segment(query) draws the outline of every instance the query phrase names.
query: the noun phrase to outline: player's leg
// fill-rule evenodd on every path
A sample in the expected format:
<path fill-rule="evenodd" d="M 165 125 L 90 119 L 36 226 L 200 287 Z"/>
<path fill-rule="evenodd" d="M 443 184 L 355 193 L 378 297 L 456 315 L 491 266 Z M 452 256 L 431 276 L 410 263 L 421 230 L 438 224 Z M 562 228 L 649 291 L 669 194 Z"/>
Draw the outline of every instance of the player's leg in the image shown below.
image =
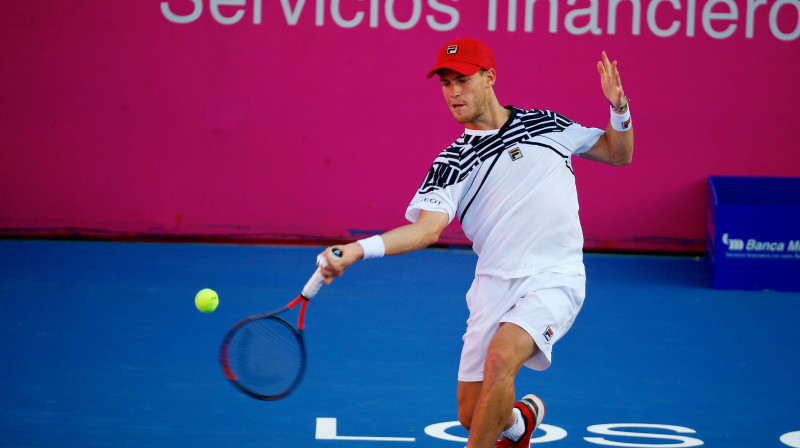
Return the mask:
<path fill-rule="evenodd" d="M 487 276 L 476 276 L 466 296 L 466 301 L 470 311 L 470 315 L 467 321 L 467 328 L 463 338 L 463 344 L 458 373 L 458 413 L 459 421 L 463 427 L 469 430 L 471 426 L 473 415 L 483 383 L 484 373 L 485 357 L 492 339 L 498 328 L 498 323 L 507 309 L 513 306 L 513 299 L 509 299 L 507 304 L 500 303 L 496 298 L 504 296 L 509 291 L 508 281 L 495 279 Z"/>
<path fill-rule="evenodd" d="M 538 349 L 532 337 L 523 328 L 511 323 L 504 323 L 491 340 L 484 365 L 484 379 L 474 404 L 475 408 L 469 423 L 470 431 L 467 448 L 484 448 L 492 446 L 497 440 L 501 432 L 511 426 L 515 418 L 513 411 L 515 397 L 514 378 L 524 363 L 536 354 Z"/>
<path fill-rule="evenodd" d="M 458 384 L 457 398 L 458 408 L 458 417 L 459 421 L 464 428 L 468 430 L 470 429 L 473 416 L 477 402 L 482 386 L 483 382 L 481 381 L 468 382 L 464 381 L 459 381 Z"/>

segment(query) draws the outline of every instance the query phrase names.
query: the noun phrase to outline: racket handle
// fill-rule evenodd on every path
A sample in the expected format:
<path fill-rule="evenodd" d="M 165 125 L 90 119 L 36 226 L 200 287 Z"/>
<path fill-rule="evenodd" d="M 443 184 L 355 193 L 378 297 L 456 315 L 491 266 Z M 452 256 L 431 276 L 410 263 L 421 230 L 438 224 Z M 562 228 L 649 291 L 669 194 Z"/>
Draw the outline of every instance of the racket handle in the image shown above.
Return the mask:
<path fill-rule="evenodd" d="M 324 256 L 320 255 L 317 259 L 318 264 L 320 265 L 308 281 L 300 294 L 307 299 L 313 298 L 319 291 L 324 283 L 324 276 L 321 271 L 321 267 L 327 266 L 327 260 Z M 341 258 L 342 254 L 342 250 L 333 248 L 335 249 L 331 249 L 331 257 L 337 260 Z"/>

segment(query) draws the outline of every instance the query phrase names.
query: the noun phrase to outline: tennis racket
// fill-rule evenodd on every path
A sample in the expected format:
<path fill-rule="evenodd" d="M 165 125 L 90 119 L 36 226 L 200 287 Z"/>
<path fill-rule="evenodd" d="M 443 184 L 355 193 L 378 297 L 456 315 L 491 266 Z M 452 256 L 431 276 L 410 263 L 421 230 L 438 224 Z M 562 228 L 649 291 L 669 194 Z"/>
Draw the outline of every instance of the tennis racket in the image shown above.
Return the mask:
<path fill-rule="evenodd" d="M 226 378 L 244 393 L 256 399 L 269 401 L 283 398 L 290 394 L 299 384 L 305 371 L 306 363 L 306 353 L 303 336 L 305 314 L 308 303 L 318 292 L 323 284 L 324 277 L 319 267 L 303 288 L 299 296 L 283 307 L 274 311 L 250 316 L 238 322 L 228 331 L 221 345 L 219 355 L 222 370 Z M 296 328 L 278 316 L 301 304 Z M 331 249 L 331 256 L 336 259 L 341 258 L 342 252 L 338 249 Z M 325 265 L 326 261 L 321 255 L 318 262 Z"/>

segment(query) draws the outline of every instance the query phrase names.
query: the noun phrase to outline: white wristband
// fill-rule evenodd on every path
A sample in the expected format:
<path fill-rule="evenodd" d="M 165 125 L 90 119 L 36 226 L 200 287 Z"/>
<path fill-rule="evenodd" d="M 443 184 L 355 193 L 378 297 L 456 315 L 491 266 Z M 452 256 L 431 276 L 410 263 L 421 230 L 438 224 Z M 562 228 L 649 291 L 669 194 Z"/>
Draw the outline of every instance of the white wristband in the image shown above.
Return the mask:
<path fill-rule="evenodd" d="M 376 235 L 371 237 L 357 241 L 357 243 L 361 246 L 364 253 L 363 259 L 378 258 L 383 257 L 385 253 L 385 245 L 383 240 L 380 235 Z"/>
<path fill-rule="evenodd" d="M 625 132 L 629 130 L 631 125 L 631 121 L 630 106 L 628 105 L 627 109 L 623 114 L 619 114 L 614 111 L 613 107 L 610 107 L 610 123 L 612 128 L 620 132 Z"/>

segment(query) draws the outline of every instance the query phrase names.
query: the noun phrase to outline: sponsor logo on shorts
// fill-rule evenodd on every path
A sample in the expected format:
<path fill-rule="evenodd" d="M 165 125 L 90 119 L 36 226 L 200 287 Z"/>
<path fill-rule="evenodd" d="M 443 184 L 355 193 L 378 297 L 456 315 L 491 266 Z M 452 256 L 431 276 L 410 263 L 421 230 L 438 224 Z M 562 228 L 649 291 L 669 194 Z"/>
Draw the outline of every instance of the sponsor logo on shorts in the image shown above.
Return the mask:
<path fill-rule="evenodd" d="M 543 334 L 543 335 L 548 343 L 553 336 L 553 332 L 552 329 L 548 326 L 546 330 Z"/>

